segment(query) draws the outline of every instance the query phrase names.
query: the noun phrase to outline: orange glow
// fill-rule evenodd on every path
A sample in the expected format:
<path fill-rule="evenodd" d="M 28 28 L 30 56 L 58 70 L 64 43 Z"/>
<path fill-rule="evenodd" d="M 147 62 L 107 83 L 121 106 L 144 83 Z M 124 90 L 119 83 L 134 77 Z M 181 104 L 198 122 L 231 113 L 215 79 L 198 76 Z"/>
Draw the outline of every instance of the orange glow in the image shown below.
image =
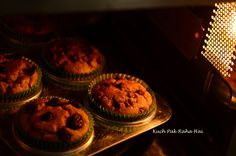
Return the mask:
<path fill-rule="evenodd" d="M 234 34 L 235 36 L 236 34 L 236 12 L 234 12 L 233 17 L 233 22 L 232 31 Z"/>
<path fill-rule="evenodd" d="M 208 33 L 206 34 L 206 38 L 204 41 L 205 45 L 203 46 L 203 50 L 201 53 L 222 75 L 226 77 L 226 76 L 230 77 L 230 72 L 233 71 L 232 67 L 234 64 L 232 60 L 236 58 L 235 54 L 236 36 L 236 4 L 235 2 L 233 3 L 223 3 L 215 4 L 216 8 L 216 9 L 213 10 L 214 15 L 210 18 L 213 20 L 209 23 L 211 27 L 207 29 Z"/>
<path fill-rule="evenodd" d="M 200 39 L 200 33 L 199 32 L 195 32 L 194 35 L 195 40 L 196 39 Z"/>

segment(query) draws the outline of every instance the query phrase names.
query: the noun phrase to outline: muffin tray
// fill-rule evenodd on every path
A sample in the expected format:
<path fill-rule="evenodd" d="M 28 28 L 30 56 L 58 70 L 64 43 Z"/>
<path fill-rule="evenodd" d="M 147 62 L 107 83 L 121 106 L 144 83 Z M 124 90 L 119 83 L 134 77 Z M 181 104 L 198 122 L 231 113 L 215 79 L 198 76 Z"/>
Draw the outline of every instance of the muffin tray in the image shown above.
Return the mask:
<path fill-rule="evenodd" d="M 103 118 L 97 115 L 91 110 L 90 110 L 93 115 L 95 119 L 95 123 L 93 136 L 89 139 L 85 146 L 85 149 L 81 147 L 64 152 L 55 152 L 53 153 L 41 151 L 30 147 L 21 142 L 12 129 L 13 122 L 14 116 L 9 116 L 7 121 L 4 126 L 1 126 L 0 133 L 0 140 L 4 142 L 9 148 L 13 152 L 17 155 L 21 156 L 26 155 L 32 155 L 32 156 L 37 154 L 42 155 L 69 155 L 73 156 L 82 155 L 94 155 L 99 153 L 106 149 L 110 148 L 118 144 L 134 137 L 138 135 L 154 128 L 166 122 L 170 119 L 172 113 L 170 108 L 166 102 L 156 93 L 156 99 L 157 103 L 156 110 L 152 113 L 146 118 L 141 121 L 137 122 L 130 122 L 126 123 L 120 122 L 116 122 L 109 120 Z M 45 88 L 44 86 L 41 96 L 45 96 L 54 94 L 55 95 L 67 98 L 72 98 L 83 99 L 83 103 L 86 105 L 87 101 L 87 97 L 86 92 L 82 91 L 73 91 L 61 88 L 56 87 L 51 84 L 47 84 Z"/>

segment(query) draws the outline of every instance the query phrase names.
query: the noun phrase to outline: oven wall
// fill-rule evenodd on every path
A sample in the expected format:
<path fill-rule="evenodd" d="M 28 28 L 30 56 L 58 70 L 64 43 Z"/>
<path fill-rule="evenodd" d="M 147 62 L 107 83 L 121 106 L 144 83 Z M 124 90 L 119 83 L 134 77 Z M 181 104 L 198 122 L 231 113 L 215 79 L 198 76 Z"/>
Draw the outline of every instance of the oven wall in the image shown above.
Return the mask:
<path fill-rule="evenodd" d="M 230 101 L 230 94 L 231 90 L 229 86 L 207 61 L 199 55 L 202 38 L 204 34 L 203 30 L 207 24 L 211 8 L 199 8 L 199 12 L 194 8 L 165 9 L 149 11 L 151 10 L 118 12 L 109 13 L 100 24 L 100 31 L 88 32 L 89 36 L 96 42 L 105 47 L 110 46 L 109 53 L 112 53 L 112 57 L 126 63 L 131 70 L 127 70 L 128 68 L 120 66 L 119 72 L 125 72 L 139 77 L 145 80 L 155 91 L 159 93 L 168 100 L 174 99 L 182 102 L 176 103 L 170 103 L 174 110 L 182 111 L 183 114 L 187 114 L 186 119 L 191 121 L 190 125 L 184 125 L 191 127 L 203 127 L 206 136 L 205 141 L 209 143 L 223 155 L 227 153 L 232 137 L 233 132 L 235 128 L 235 119 L 236 115 L 234 110 L 230 110 L 227 103 Z M 202 10 L 207 14 L 198 13 Z"/>

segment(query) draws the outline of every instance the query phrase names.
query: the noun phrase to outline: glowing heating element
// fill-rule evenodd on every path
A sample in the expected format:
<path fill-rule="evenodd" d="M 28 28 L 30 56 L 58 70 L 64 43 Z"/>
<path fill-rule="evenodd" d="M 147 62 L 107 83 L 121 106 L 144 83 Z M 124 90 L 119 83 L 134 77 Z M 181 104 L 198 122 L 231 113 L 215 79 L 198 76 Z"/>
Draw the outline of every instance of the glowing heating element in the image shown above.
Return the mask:
<path fill-rule="evenodd" d="M 210 25 L 207 31 L 206 38 L 204 41 L 203 50 L 201 53 L 222 75 L 226 77 L 226 76 L 230 77 L 230 72 L 233 71 L 234 60 L 236 59 L 235 47 L 236 45 L 236 4 L 235 2 L 233 3 L 225 3 L 215 4 L 216 7 L 217 8 L 213 10 L 214 15 L 210 18 L 213 20 L 209 23 Z"/>

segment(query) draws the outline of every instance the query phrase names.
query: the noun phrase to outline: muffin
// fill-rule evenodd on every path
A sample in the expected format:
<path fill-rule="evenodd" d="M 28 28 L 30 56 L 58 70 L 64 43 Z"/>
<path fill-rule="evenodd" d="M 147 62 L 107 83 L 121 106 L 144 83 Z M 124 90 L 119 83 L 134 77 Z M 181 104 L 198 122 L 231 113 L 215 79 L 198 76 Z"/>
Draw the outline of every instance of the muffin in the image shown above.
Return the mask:
<path fill-rule="evenodd" d="M 70 85 L 76 87 L 87 85 L 90 80 L 102 72 L 104 64 L 104 57 L 97 48 L 87 42 L 83 40 L 68 38 L 59 38 L 52 41 L 48 44 L 43 52 L 44 63 L 46 72 L 49 78 L 50 78 L 61 84 L 66 85 Z"/>
<path fill-rule="evenodd" d="M 6 37 L 9 37 L 14 40 L 19 42 L 26 43 L 34 43 L 47 42 L 56 33 L 58 28 L 51 18 L 44 16 L 4 16 L 6 17 L 2 17 L 1 22 L 2 20 L 2 31 Z"/>
<path fill-rule="evenodd" d="M 121 74 L 106 74 L 98 77 L 91 82 L 89 86 L 88 92 L 90 104 L 93 109 L 99 114 L 107 118 L 119 121 L 136 121 L 147 117 L 150 113 L 154 111 L 155 105 L 155 96 L 149 87 L 141 80 L 129 75 Z"/>
<path fill-rule="evenodd" d="M 15 54 L 11 53 L 7 53 L 3 54 L 0 54 L 0 108 L 6 108 L 17 107 L 24 103 L 27 99 L 34 97 L 41 89 L 41 71 L 37 65 L 32 61 L 24 57 L 21 57 Z"/>
<path fill-rule="evenodd" d="M 87 110 L 82 107 L 80 103 L 61 98 L 55 97 L 43 97 L 32 101 L 28 103 L 22 107 L 17 114 L 15 125 L 15 131 L 19 139 L 26 144 L 31 147 L 42 150 L 49 151 L 56 151 L 54 152 L 64 151 L 79 147 L 86 143 L 92 136 L 93 130 L 93 120 L 91 116 Z"/>

